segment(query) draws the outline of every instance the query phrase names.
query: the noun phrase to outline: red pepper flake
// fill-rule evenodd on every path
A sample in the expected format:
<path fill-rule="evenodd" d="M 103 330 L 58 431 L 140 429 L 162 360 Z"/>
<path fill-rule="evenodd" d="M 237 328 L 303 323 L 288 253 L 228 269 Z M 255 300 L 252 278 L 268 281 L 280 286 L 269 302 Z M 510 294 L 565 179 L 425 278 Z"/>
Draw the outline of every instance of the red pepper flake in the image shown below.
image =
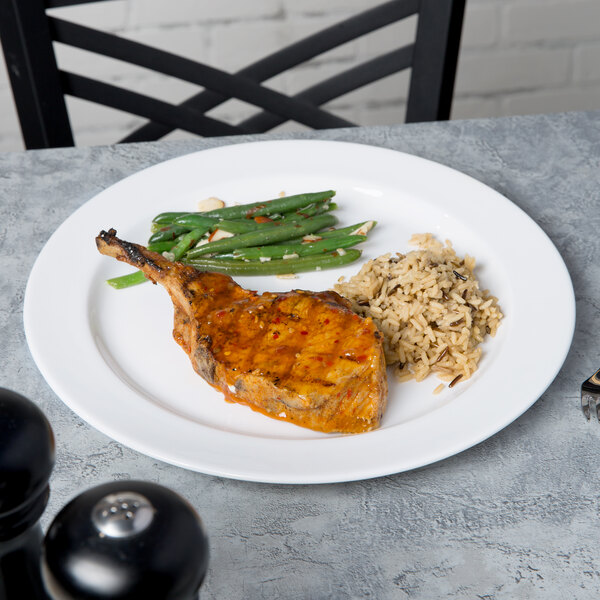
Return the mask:
<path fill-rule="evenodd" d="M 216 317 L 221 318 L 226 314 L 227 314 L 227 311 L 223 310 L 220 311 L 216 313 Z"/>
<path fill-rule="evenodd" d="M 326 325 L 330 323 L 330 321 L 327 317 L 324 321 L 325 326 Z"/>
<path fill-rule="evenodd" d="M 308 331 L 304 330 L 300 332 L 302 336 L 303 335 L 308 335 Z"/>
<path fill-rule="evenodd" d="M 273 339 L 277 339 L 279 336 L 279 334 L 277 333 L 273 333 Z"/>
<path fill-rule="evenodd" d="M 361 355 L 355 358 L 357 362 L 362 362 L 366 360 L 367 359 L 367 355 Z"/>
<path fill-rule="evenodd" d="M 349 388 L 347 391 L 347 398 L 350 398 L 352 394 L 351 390 Z"/>
<path fill-rule="evenodd" d="M 322 356 L 319 356 L 315 357 L 316 360 L 320 362 L 324 361 L 323 360 L 323 357 Z"/>
<path fill-rule="evenodd" d="M 281 320 L 279 316 L 277 317 L 272 321 L 277 324 L 281 322 Z"/>
<path fill-rule="evenodd" d="M 335 339 L 337 340 L 334 340 L 334 343 L 337 343 L 335 344 L 339 343 L 339 340 Z"/>
<path fill-rule="evenodd" d="M 327 361 L 326 365 L 330 367 L 333 366 L 333 361 Z"/>

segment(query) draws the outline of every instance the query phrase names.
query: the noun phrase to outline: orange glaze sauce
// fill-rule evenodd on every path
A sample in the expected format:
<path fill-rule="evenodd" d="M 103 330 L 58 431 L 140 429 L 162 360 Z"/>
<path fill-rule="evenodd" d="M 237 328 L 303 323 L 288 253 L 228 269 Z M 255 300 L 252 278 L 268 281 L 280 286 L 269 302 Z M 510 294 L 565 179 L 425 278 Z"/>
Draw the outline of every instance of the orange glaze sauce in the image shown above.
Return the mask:
<path fill-rule="evenodd" d="M 212 343 L 211 349 L 216 359 L 228 368 L 234 367 L 242 373 L 249 372 L 262 375 L 280 383 L 299 368 L 310 373 L 313 379 L 325 381 L 337 379 L 331 368 L 342 360 L 351 369 L 368 359 L 372 345 L 372 332 L 368 327 L 360 329 L 356 335 L 350 338 L 344 334 L 349 319 L 359 318 L 338 306 L 328 306 L 325 315 L 320 315 L 318 308 L 323 305 L 315 303 L 309 295 L 298 301 L 297 295 L 283 294 L 260 297 L 260 302 L 240 302 L 239 307 L 226 311 L 222 310 L 215 312 L 210 327 L 202 327 L 210 336 Z M 340 347 L 340 338 L 344 346 Z"/>

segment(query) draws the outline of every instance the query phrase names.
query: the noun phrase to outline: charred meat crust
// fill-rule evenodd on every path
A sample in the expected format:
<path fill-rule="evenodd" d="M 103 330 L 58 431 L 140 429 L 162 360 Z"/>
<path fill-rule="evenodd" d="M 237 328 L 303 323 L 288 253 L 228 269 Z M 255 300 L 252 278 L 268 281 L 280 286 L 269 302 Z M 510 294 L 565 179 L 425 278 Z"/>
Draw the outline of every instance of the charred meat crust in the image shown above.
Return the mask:
<path fill-rule="evenodd" d="M 113 227 L 107 232 L 102 230 L 96 238 L 96 245 L 100 252 L 102 252 L 101 247 L 102 243 L 108 246 L 117 246 L 124 252 L 125 256 L 121 258 L 117 258 L 134 266 L 140 267 L 147 265 L 159 272 L 163 269 L 146 254 L 143 253 L 138 245 L 122 240 L 116 237 L 117 232 Z"/>
<path fill-rule="evenodd" d="M 193 365 L 197 373 L 205 379 L 209 384 L 214 385 L 217 383 L 215 377 L 217 364 L 214 357 L 208 347 L 199 344 L 196 348 L 192 362 Z"/>

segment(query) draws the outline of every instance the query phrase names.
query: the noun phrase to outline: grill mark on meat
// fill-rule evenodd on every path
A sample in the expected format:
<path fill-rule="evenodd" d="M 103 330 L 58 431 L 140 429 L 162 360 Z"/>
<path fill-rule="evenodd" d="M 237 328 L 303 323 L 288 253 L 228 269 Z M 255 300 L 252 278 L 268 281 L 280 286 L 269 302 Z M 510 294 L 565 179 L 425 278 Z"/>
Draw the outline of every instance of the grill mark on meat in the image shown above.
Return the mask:
<path fill-rule="evenodd" d="M 342 360 L 346 360 L 351 361 L 356 363 L 360 363 L 363 362 L 362 360 L 355 356 L 346 354 L 347 355 L 341 355 L 338 357 Z"/>
<path fill-rule="evenodd" d="M 310 378 L 306 380 L 309 383 L 313 383 L 318 384 L 325 387 L 331 387 L 335 385 L 335 382 L 331 382 L 321 379 L 314 378 Z"/>

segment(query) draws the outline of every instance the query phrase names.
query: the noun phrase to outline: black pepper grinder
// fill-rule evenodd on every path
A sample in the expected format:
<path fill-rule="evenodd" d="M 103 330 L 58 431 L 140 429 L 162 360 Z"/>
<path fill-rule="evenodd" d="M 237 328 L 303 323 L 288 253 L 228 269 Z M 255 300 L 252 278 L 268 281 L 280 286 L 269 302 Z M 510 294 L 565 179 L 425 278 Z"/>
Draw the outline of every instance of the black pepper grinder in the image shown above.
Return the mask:
<path fill-rule="evenodd" d="M 141 481 L 119 481 L 101 485 L 84 492 L 65 506 L 56 517 L 48 530 L 44 543 L 42 563 L 43 578 L 50 596 L 56 600 L 189 600 L 196 599 L 208 566 L 208 540 L 196 511 L 183 499 L 172 491 L 159 485 Z"/>
<path fill-rule="evenodd" d="M 39 520 L 47 504 L 49 493 L 48 483 L 54 464 L 54 438 L 50 425 L 41 410 L 29 400 L 10 390 L 0 388 L 0 600 L 35 599 L 46 599 L 40 572 L 40 557 L 43 535 Z"/>

